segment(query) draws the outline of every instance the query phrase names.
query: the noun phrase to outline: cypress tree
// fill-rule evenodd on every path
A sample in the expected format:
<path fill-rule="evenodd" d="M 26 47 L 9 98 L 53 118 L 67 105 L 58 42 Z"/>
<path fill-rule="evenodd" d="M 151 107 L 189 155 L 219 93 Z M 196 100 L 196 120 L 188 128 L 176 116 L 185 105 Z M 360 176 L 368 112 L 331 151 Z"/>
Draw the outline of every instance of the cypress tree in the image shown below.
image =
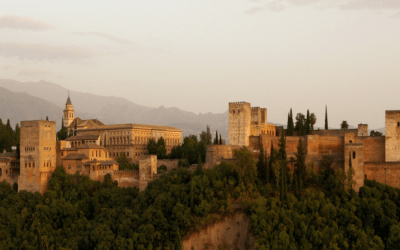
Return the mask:
<path fill-rule="evenodd" d="M 269 171 L 268 157 L 267 153 L 265 150 L 264 164 L 265 178 L 266 182 L 265 182 L 268 186 L 269 182 L 269 175 L 270 169 Z"/>
<path fill-rule="evenodd" d="M 274 149 L 272 139 L 271 142 L 271 147 L 270 158 L 269 167 L 269 171 L 268 176 L 269 174 L 269 181 L 271 178 L 271 172 L 273 168 L 272 167 L 273 164 L 275 160 L 274 157 Z"/>
<path fill-rule="evenodd" d="M 285 163 L 287 159 L 286 150 L 286 139 L 284 135 L 284 133 L 282 133 L 280 138 L 279 141 L 279 155 L 280 159 L 285 161 Z"/>
<path fill-rule="evenodd" d="M 265 162 L 264 156 L 264 152 L 263 145 L 264 144 L 260 143 L 260 149 L 259 158 L 257 166 L 258 178 L 264 183 L 265 183 L 264 176 L 265 178 L 264 167 L 265 165 L 264 160 Z"/>
<path fill-rule="evenodd" d="M 46 121 L 49 121 L 49 119 L 47 115 L 46 117 Z"/>
<path fill-rule="evenodd" d="M 74 136 L 76 136 L 77 128 L 77 122 L 75 120 L 75 127 L 74 132 Z"/>
<path fill-rule="evenodd" d="M 199 153 L 198 163 L 196 168 L 195 175 L 201 175 L 203 172 L 202 165 L 201 156 Z"/>
<path fill-rule="evenodd" d="M 287 128 L 287 135 L 289 135 L 289 136 L 293 134 L 291 134 L 290 125 L 290 113 L 288 113 Z"/>
<path fill-rule="evenodd" d="M 190 186 L 191 184 L 190 191 L 190 206 L 192 213 L 194 210 L 194 182 L 192 179 Z"/>
<path fill-rule="evenodd" d="M 220 133 L 220 135 L 219 144 L 222 145 L 222 137 Z"/>
<path fill-rule="evenodd" d="M 307 111 L 307 115 L 305 123 L 305 133 L 306 135 L 310 134 L 310 129 L 311 131 L 310 126 L 311 123 L 310 118 L 310 114 L 308 109 Z"/>
<path fill-rule="evenodd" d="M 214 140 L 214 144 L 218 144 L 218 133 L 216 130 L 216 135 Z"/>
<path fill-rule="evenodd" d="M 280 162 L 281 171 L 280 190 L 280 201 L 283 202 L 284 200 L 284 164 L 283 160 L 281 161 Z"/>
<path fill-rule="evenodd" d="M 327 107 L 326 105 L 325 116 L 325 130 L 328 130 L 328 120 L 327 111 Z"/>

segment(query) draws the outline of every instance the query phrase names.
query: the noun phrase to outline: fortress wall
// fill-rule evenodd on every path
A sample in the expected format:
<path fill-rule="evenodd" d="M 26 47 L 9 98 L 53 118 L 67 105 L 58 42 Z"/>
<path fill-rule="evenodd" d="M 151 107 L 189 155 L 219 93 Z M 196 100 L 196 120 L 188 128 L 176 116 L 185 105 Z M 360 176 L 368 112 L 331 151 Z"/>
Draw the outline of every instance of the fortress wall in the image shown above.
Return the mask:
<path fill-rule="evenodd" d="M 118 186 L 121 187 L 134 187 L 139 188 L 139 171 L 137 170 L 115 170 L 113 173 L 112 177 L 113 181 L 118 181 Z"/>
<path fill-rule="evenodd" d="M 383 136 L 366 137 L 362 136 L 364 137 L 358 137 L 357 140 L 358 138 L 362 144 L 363 142 L 364 152 L 364 161 L 369 162 L 384 162 L 385 160 L 385 137 Z"/>
<path fill-rule="evenodd" d="M 157 159 L 157 168 L 161 166 L 161 165 L 165 165 L 167 168 L 167 170 L 175 169 L 178 168 L 178 164 L 179 160 L 175 159 L 171 160 L 172 159 L 166 159 L 160 160 L 162 159 Z"/>
<path fill-rule="evenodd" d="M 393 187 L 400 188 L 400 162 L 366 162 L 364 163 L 365 171 L 365 177 L 370 180 L 375 180 L 378 182 L 389 185 Z"/>
<path fill-rule="evenodd" d="M 258 136 L 250 136 L 249 139 L 249 149 L 252 150 L 260 150 L 260 143 L 259 145 L 260 137 Z"/>
<path fill-rule="evenodd" d="M 239 146 L 221 145 L 211 145 L 207 147 L 206 158 L 206 168 L 211 167 L 213 167 L 221 163 L 222 159 L 225 158 L 233 158 L 233 152 L 235 148 L 240 148 Z"/>
<path fill-rule="evenodd" d="M 356 137 L 358 134 L 358 129 L 349 129 L 345 130 L 339 129 L 331 129 L 327 130 L 316 130 L 312 131 L 312 135 L 329 136 L 344 136 L 345 133 L 353 133 Z"/>

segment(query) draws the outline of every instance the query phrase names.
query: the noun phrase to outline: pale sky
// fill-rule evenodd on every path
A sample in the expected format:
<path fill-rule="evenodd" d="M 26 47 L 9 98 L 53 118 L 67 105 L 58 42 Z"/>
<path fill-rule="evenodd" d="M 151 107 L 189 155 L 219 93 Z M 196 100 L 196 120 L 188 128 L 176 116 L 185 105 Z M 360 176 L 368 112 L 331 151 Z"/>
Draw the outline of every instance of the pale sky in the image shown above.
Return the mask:
<path fill-rule="evenodd" d="M 199 1 L 177 0 L 163 1 L 157 0 L 97 1 L 87 0 L 52 1 L 36 0 L 0 0 L 0 78 L 12 79 L 20 81 L 50 81 L 75 91 L 90 92 L 94 94 L 120 96 L 142 105 L 154 107 L 177 107 L 185 111 L 222 113 L 228 109 L 228 102 L 247 101 L 253 105 L 268 108 L 268 121 L 285 124 L 290 106 L 294 113 L 301 112 L 305 113 L 308 108 L 317 115 L 317 125 L 323 126 L 325 105 L 328 105 L 329 125 L 337 128 L 344 119 L 350 124 L 367 123 L 371 129 L 384 127 L 384 111 L 388 109 L 400 109 L 400 0 L 203 0 Z"/>

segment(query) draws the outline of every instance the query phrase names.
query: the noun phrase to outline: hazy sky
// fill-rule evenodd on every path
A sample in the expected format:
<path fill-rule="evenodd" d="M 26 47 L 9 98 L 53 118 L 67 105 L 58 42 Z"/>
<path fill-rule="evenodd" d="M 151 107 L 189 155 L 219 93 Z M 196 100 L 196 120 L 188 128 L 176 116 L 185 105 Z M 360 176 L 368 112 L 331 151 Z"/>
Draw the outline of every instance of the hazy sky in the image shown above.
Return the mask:
<path fill-rule="evenodd" d="M 268 107 L 268 121 L 286 123 L 288 110 L 292 107 L 294 113 L 301 112 L 305 113 L 308 108 L 318 116 L 317 125 L 323 126 L 325 103 L 328 107 L 330 126 L 338 127 L 342 120 L 347 120 L 349 124 L 367 123 L 373 128 L 384 127 L 384 109 L 400 109 L 400 0 L 203 0 L 199 1 L 177 0 L 164 1 L 148 0 L 85 1 L 1 0 L 0 17 L 0 77 L 24 81 L 47 80 L 73 90 L 103 95 L 121 96 L 141 105 L 173 107 L 195 112 L 225 112 L 232 101 L 248 101 L 254 106 Z"/>

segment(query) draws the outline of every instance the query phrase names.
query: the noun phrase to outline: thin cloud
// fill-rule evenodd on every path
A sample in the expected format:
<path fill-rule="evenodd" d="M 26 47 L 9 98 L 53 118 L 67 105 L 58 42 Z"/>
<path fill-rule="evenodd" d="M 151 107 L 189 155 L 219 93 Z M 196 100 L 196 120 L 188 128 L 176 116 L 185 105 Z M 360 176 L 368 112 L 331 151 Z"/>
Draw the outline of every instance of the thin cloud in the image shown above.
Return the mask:
<path fill-rule="evenodd" d="M 42 44 L 16 43 L 0 43 L 0 56 L 9 57 L 15 57 L 20 59 L 31 60 L 63 61 L 77 61 L 85 59 L 89 59 L 95 56 L 95 53 L 91 50 L 87 48 L 74 46 L 65 46 L 67 47 Z"/>
<path fill-rule="evenodd" d="M 14 68 L 14 66 L 10 65 L 4 65 L 3 68 L 5 70 L 10 70 Z"/>
<path fill-rule="evenodd" d="M 262 11 L 267 10 L 278 12 L 283 11 L 285 8 L 283 4 L 283 0 L 277 0 L 268 3 L 261 7 L 255 7 L 248 9 L 245 13 L 250 15 L 255 14 Z"/>
<path fill-rule="evenodd" d="M 272 1 L 271 0 L 263 2 L 267 3 L 263 6 L 254 7 L 244 12 L 250 14 L 254 14 L 260 12 L 264 10 L 277 11 L 283 11 L 286 5 L 299 6 L 307 6 L 316 5 L 331 8 L 338 8 L 342 10 L 360 10 L 364 9 L 381 10 L 396 10 L 400 9 L 400 0 L 276 0 Z M 398 15 L 396 14 L 394 17 Z"/>
<path fill-rule="evenodd" d="M 27 30 L 32 30 L 41 31 L 45 30 L 54 29 L 55 27 L 47 23 L 25 17 L 10 15 L 5 15 L 0 17 L 0 28 L 18 29 Z"/>
<path fill-rule="evenodd" d="M 391 17 L 395 18 L 400 18 L 400 12 L 397 13 Z"/>
<path fill-rule="evenodd" d="M 35 76 L 52 75 L 52 72 L 46 70 L 32 69 L 24 69 L 20 71 L 19 71 L 17 75 L 20 76 Z"/>
<path fill-rule="evenodd" d="M 400 9 L 400 1 L 398 0 L 353 0 L 349 2 L 344 4 L 339 5 L 340 9 L 348 9 L 353 10 L 368 9 L 381 10 L 388 9 L 386 10 Z"/>
<path fill-rule="evenodd" d="M 266 9 L 263 7 L 255 7 L 251 8 L 245 11 L 245 13 L 250 15 L 255 14 L 261 11 L 263 11 Z"/>
<path fill-rule="evenodd" d="M 92 36 L 104 38 L 117 43 L 125 45 L 129 44 L 133 44 L 133 42 L 128 40 L 121 39 L 106 33 L 102 32 L 72 32 L 73 34 L 85 36 Z"/>

